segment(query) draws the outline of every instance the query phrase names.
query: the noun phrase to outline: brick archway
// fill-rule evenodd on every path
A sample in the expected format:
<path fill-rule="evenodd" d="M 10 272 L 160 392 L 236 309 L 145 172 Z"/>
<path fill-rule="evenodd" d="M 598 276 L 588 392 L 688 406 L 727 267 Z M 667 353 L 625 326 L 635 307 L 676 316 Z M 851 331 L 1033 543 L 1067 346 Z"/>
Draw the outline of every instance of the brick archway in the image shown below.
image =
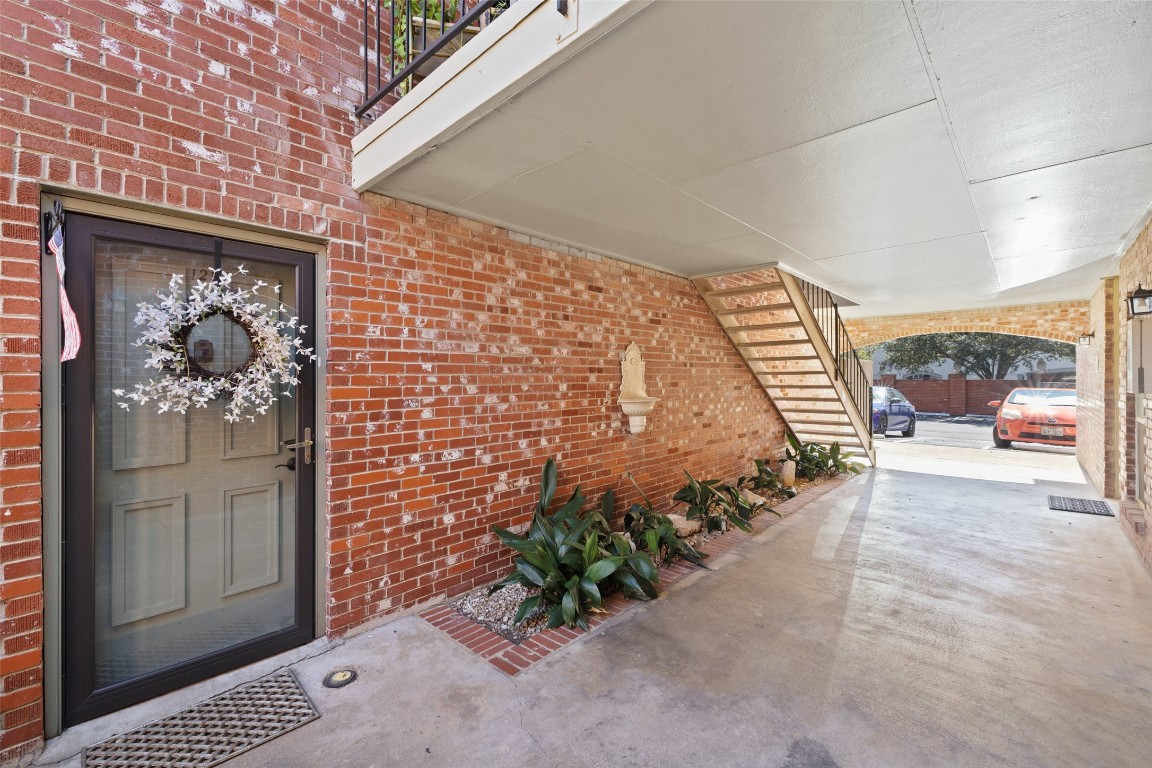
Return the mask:
<path fill-rule="evenodd" d="M 894 315 L 843 320 L 854 346 L 860 347 L 901 337 L 931 333 L 958 332 L 988 332 L 1013 334 L 1076 343 L 1079 337 L 1091 329 L 1088 300 L 1080 300 L 1015 306 L 904 315 Z"/>

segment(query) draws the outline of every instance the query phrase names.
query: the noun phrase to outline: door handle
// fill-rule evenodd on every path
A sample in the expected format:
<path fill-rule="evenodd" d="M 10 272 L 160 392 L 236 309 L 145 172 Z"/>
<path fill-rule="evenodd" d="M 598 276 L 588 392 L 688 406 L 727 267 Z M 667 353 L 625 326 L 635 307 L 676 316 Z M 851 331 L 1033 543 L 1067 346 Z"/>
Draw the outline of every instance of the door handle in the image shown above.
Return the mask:
<path fill-rule="evenodd" d="M 283 446 L 290 449 L 295 449 L 304 448 L 304 464 L 312 464 L 312 447 L 314 443 L 312 439 L 312 432 L 311 428 L 305 428 L 303 440 L 296 441 L 289 439 L 281 442 Z"/>

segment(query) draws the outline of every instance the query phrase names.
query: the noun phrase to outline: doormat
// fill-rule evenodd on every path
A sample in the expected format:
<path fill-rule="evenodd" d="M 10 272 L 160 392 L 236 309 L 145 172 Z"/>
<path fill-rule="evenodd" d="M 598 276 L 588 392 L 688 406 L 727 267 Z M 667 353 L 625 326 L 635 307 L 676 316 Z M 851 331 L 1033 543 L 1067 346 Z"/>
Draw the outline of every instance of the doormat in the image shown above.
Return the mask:
<path fill-rule="evenodd" d="M 1115 513 L 1106 502 L 1102 501 L 1069 497 L 1048 495 L 1048 507 L 1053 510 L 1066 511 L 1106 516 L 1115 516 Z"/>
<path fill-rule="evenodd" d="M 84 752 L 84 768 L 206 768 L 217 765 L 315 719 L 320 716 L 290 671 L 283 671 L 225 692 L 191 708 L 89 747 Z"/>

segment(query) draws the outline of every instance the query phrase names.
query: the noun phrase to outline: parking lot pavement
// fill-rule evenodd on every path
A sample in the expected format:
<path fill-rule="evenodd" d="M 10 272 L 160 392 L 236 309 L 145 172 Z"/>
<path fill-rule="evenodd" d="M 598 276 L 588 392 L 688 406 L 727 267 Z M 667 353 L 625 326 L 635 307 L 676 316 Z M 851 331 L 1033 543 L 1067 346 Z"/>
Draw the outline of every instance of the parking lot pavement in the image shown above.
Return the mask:
<path fill-rule="evenodd" d="M 991 434 L 994 421 L 991 417 L 938 417 L 918 414 L 917 430 L 915 438 L 904 438 L 895 433 L 887 438 L 875 436 L 878 467 L 945 476 L 1013 482 L 1045 483 L 1052 494 L 1096 497 L 1084 478 L 1077 462 L 1075 448 L 1015 443 L 1011 449 L 996 449 L 992 443 Z"/>
<path fill-rule="evenodd" d="M 1049 453 L 1060 455 L 1075 455 L 1075 449 L 1068 447 L 1017 443 L 1010 449 L 995 449 L 991 436 L 996 419 L 991 416 L 952 416 L 941 414 L 927 414 L 917 413 L 916 437 L 904 438 L 894 431 L 888 438 L 877 437 L 877 445 L 893 443 L 905 443 L 985 450 L 1000 452 L 1007 450 L 1028 452 Z"/>

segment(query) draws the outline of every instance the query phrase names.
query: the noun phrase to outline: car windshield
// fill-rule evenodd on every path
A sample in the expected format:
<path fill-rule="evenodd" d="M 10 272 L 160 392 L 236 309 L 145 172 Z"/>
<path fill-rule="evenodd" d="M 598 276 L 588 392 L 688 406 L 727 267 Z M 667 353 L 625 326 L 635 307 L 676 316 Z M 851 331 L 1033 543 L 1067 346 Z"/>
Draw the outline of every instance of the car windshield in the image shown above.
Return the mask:
<path fill-rule="evenodd" d="M 886 388 L 880 387 L 874 387 L 872 390 L 872 401 L 875 403 L 879 403 L 884 402 L 887 392 Z"/>
<path fill-rule="evenodd" d="M 1030 389 L 1022 389 L 1012 392 L 1007 403 L 1021 405 L 1046 406 L 1076 406 L 1076 395 L 1074 391 L 1062 390 Z"/>

